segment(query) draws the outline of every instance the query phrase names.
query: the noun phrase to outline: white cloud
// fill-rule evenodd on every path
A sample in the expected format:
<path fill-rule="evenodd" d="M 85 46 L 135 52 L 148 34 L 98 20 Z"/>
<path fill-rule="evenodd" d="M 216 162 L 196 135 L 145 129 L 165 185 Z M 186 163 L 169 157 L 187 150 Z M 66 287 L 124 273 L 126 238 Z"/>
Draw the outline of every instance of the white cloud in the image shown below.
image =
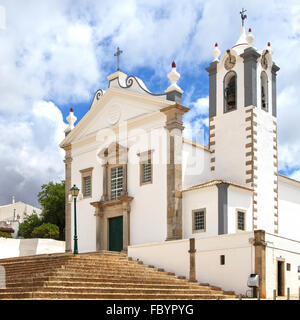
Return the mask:
<path fill-rule="evenodd" d="M 118 45 L 124 52 L 121 58 L 121 69 L 130 73 L 133 69 L 146 66 L 153 69 L 154 75 L 149 79 L 143 79 L 149 87 L 155 82 L 155 87 L 165 91 L 168 84 L 166 76 L 170 67 L 170 62 L 174 59 L 182 76 L 180 83 L 186 88 L 185 102 L 192 109 L 185 117 L 186 132 L 190 129 L 201 143 L 206 143 L 205 129 L 208 125 L 208 105 L 207 92 L 188 79 L 208 78 L 204 67 L 212 60 L 211 53 L 214 43 L 218 42 L 222 52 L 232 46 L 238 38 L 240 26 L 239 12 L 242 6 L 239 1 L 200 0 L 182 1 L 163 0 L 143 1 L 132 0 L 98 1 L 58 0 L 28 1 L 0 0 L 0 4 L 5 10 L 6 28 L 0 30 L 0 117 L 2 145 L 0 163 L 7 169 L 0 179 L 8 186 L 7 193 L 14 191 L 17 184 L 21 195 L 33 199 L 30 189 L 23 189 L 31 181 L 38 186 L 47 178 L 58 177 L 63 171 L 58 136 L 63 134 L 61 116 L 56 106 L 47 101 L 54 101 L 58 104 L 74 104 L 89 100 L 97 88 L 106 88 L 107 82 L 106 77 L 115 64 L 114 52 Z M 279 157 L 281 169 L 296 170 L 300 153 L 298 145 L 300 130 L 298 125 L 300 102 L 300 79 L 298 75 L 300 71 L 300 45 L 300 8 L 298 0 L 290 0 L 288 4 L 281 1 L 265 0 L 264 5 L 268 10 L 261 10 L 261 0 L 246 0 L 243 4 L 248 10 L 247 26 L 252 27 L 255 37 L 255 45 L 262 50 L 270 40 L 274 51 L 275 62 L 282 68 L 278 74 L 279 138 Z M 4 202 L 11 198 L 2 196 L 0 202 Z M 27 161 L 20 161 L 21 156 Z"/>
<path fill-rule="evenodd" d="M 209 98 L 207 97 L 197 99 L 195 102 L 185 101 L 185 104 L 189 106 L 190 110 L 189 112 L 185 114 L 183 119 L 184 123 L 185 129 L 183 133 L 184 137 L 192 140 L 204 145 L 207 145 L 207 131 L 209 124 L 208 107 L 209 109 Z"/>
<path fill-rule="evenodd" d="M 63 138 L 66 125 L 63 121 L 61 111 L 52 102 L 40 101 L 34 104 L 33 108 L 27 115 L 16 118 L 0 119 L 0 139 L 4 142 L 0 146 L 0 163 L 1 169 L 0 184 L 6 188 L 1 188 L 0 201 L 3 203 L 15 195 L 17 201 L 25 201 L 37 205 L 36 197 L 42 183 L 46 183 L 52 180 L 59 180 L 64 178 L 63 163 L 63 152 L 58 148 L 58 144 Z"/>
<path fill-rule="evenodd" d="M 296 170 L 295 173 L 294 171 L 292 175 L 291 173 L 291 178 L 295 179 L 296 180 L 300 181 L 300 168 L 299 170 Z"/>

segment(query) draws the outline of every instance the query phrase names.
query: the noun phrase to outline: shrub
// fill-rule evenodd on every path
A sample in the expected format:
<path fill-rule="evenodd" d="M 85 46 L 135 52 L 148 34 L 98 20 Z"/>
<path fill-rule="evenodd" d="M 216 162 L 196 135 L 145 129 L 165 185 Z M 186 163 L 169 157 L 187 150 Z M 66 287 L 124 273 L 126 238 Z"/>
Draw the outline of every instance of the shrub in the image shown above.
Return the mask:
<path fill-rule="evenodd" d="M 32 238 L 32 233 L 34 229 L 42 224 L 42 220 L 37 214 L 33 214 L 29 216 L 28 216 L 23 220 L 25 221 L 21 223 L 20 222 L 18 235 L 24 238 Z"/>
<path fill-rule="evenodd" d="M 6 238 L 12 238 L 11 234 L 4 232 L 0 231 L 0 239 L 1 237 Z"/>
<path fill-rule="evenodd" d="M 44 223 L 49 223 L 54 224 L 58 226 L 60 231 L 60 239 L 64 241 L 65 217 L 65 180 L 58 183 L 50 182 L 41 186 L 41 191 L 38 195 L 38 199 L 40 204 L 42 208 L 42 218 Z"/>
<path fill-rule="evenodd" d="M 35 228 L 34 229 L 31 234 L 31 237 L 34 238 L 42 238 L 59 239 L 59 227 L 53 224 L 49 223 L 43 223 L 43 224 Z"/>

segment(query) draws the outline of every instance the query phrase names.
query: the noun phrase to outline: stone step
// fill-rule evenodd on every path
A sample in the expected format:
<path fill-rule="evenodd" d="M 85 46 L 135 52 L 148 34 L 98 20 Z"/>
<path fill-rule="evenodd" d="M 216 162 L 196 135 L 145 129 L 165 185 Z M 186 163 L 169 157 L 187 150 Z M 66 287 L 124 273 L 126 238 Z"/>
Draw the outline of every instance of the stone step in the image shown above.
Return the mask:
<path fill-rule="evenodd" d="M 76 261 L 80 260 L 84 261 L 88 260 L 89 261 L 118 261 L 116 260 L 123 261 L 121 260 L 132 261 L 125 255 L 109 255 L 111 254 L 103 255 L 78 255 L 66 254 L 62 254 L 62 256 L 52 256 L 52 254 L 50 255 L 41 255 L 22 257 L 9 258 L 5 259 L 0 259 L 0 265 L 18 264 L 29 263 L 37 263 L 53 261 L 61 261 L 72 260 Z"/>
<path fill-rule="evenodd" d="M 8 273 L 12 274 L 26 272 L 26 273 L 31 272 L 36 272 L 39 270 L 59 269 L 67 269 L 65 270 L 72 269 L 89 271 L 91 272 L 99 270 L 111 270 L 113 269 L 117 271 L 121 271 L 129 268 L 133 270 L 139 271 L 140 270 L 148 270 L 149 272 L 158 271 L 158 269 L 157 268 L 153 269 L 145 269 L 145 266 L 142 266 L 137 264 L 129 265 L 130 264 L 126 265 L 119 264 L 115 266 L 113 265 L 101 265 L 101 264 L 93 266 L 88 266 L 72 264 L 68 263 L 70 264 L 57 264 L 41 265 L 33 267 L 21 266 L 23 267 L 17 268 L 5 268 L 7 275 Z"/>
<path fill-rule="evenodd" d="M 141 277 L 145 278 L 145 277 L 149 278 L 156 277 L 170 277 L 170 278 L 174 277 L 173 274 L 169 274 L 166 272 L 143 270 L 133 270 L 129 269 L 114 271 L 116 270 L 97 270 L 93 271 L 81 270 L 75 268 L 71 269 L 63 269 L 59 268 L 55 270 L 43 269 L 30 272 L 10 273 L 6 273 L 6 279 L 16 278 L 20 278 L 27 277 L 31 275 L 37 277 L 44 275 L 44 276 L 49 275 L 72 275 L 80 273 L 84 273 L 86 277 L 95 277 L 102 276 L 110 277 L 115 276 L 122 277 L 126 276 L 127 277 Z"/>
<path fill-rule="evenodd" d="M 58 270 L 72 271 L 75 270 L 81 272 L 93 273 L 96 272 L 112 272 L 112 270 L 116 273 L 128 272 L 128 271 L 132 272 L 141 273 L 168 273 L 166 272 L 158 271 L 158 269 L 154 268 L 137 267 L 133 266 L 125 268 L 123 267 L 113 267 L 113 269 L 108 267 L 101 267 L 101 266 L 97 268 L 95 267 L 86 267 L 88 268 L 83 267 L 79 267 L 71 265 L 67 265 L 62 267 Z"/>
<path fill-rule="evenodd" d="M 29 264 L 25 263 L 18 265 L 2 265 L 8 270 L 12 270 L 27 269 L 31 268 L 33 269 L 37 267 L 43 267 L 55 265 L 77 266 L 80 267 L 94 268 L 103 266 L 104 267 L 132 267 L 130 266 L 142 268 L 147 266 L 134 261 L 118 261 L 112 262 L 108 261 L 102 262 L 94 261 L 90 262 L 68 260 L 64 262 L 52 262 L 52 261 L 40 263 Z"/>
<path fill-rule="evenodd" d="M 14 265 L 12 264 L 20 265 L 26 263 L 40 263 L 52 261 L 67 261 L 68 259 L 72 259 L 72 257 L 71 256 L 67 256 L 65 257 L 46 257 L 36 258 L 38 257 L 31 258 L 25 259 L 27 258 L 21 259 L 16 258 L 4 259 L 0 259 L 0 265 Z"/>
<path fill-rule="evenodd" d="M 129 270 L 125 270 L 121 272 L 117 272 L 111 271 L 113 272 L 98 270 L 100 271 L 94 272 L 85 272 L 83 271 L 85 275 L 87 278 L 92 277 L 97 277 L 118 278 L 138 278 L 143 279 L 148 278 L 146 279 L 159 278 L 163 278 L 167 277 L 169 279 L 174 279 L 174 276 L 163 272 L 148 272 L 146 271 L 136 272 Z M 78 270 L 74 269 L 75 270 L 57 270 L 55 274 L 55 275 L 60 276 L 64 275 L 65 276 L 70 276 L 78 274 Z"/>
<path fill-rule="evenodd" d="M 214 287 L 206 287 L 195 284 L 185 283 L 177 282 L 179 283 L 174 283 L 174 281 L 167 283 L 149 281 L 149 283 L 124 282 L 120 283 L 121 282 L 115 282 L 95 281 L 91 282 L 85 281 L 76 281 L 76 279 L 72 281 L 55 281 L 51 280 L 41 281 L 19 282 L 15 282 L 7 284 L 7 289 L 12 288 L 17 288 L 22 285 L 23 288 L 44 286 L 45 287 L 98 287 L 123 288 L 157 288 L 180 289 L 190 289 L 200 288 L 204 290 L 215 290 Z M 227 294 L 232 294 L 231 292 Z"/>
<path fill-rule="evenodd" d="M 11 268 L 15 267 L 17 268 L 26 266 L 27 267 L 32 267 L 44 265 L 59 264 L 66 264 L 85 265 L 89 266 L 106 264 L 109 265 L 116 265 L 114 264 L 120 265 L 124 264 L 129 265 L 136 265 L 140 264 L 140 262 L 126 259 L 99 259 L 101 258 L 93 259 L 87 259 L 67 258 L 69 259 L 64 259 L 52 260 L 52 259 L 37 261 L 16 262 L 2 263 L 0 261 L 0 265 L 1 265 L 7 268 Z"/>
<path fill-rule="evenodd" d="M 63 293 L 41 292 L 38 291 L 34 292 L 10 293 L 0 293 L 0 299 L 45 299 L 43 300 L 52 299 L 74 299 L 78 300 L 83 299 L 113 300 L 165 300 L 195 300 L 214 299 L 212 300 L 221 299 L 231 299 L 236 298 L 230 295 L 206 294 L 176 294 L 178 293 L 170 294 L 131 294 L 126 293 L 124 294 L 116 293 L 118 294 L 112 294 L 78 293 Z"/>
<path fill-rule="evenodd" d="M 108 278 L 115 279 L 120 279 L 131 278 L 144 280 L 147 279 L 166 279 L 171 280 L 175 279 L 179 280 L 179 278 L 172 275 L 169 275 L 163 272 L 150 273 L 146 273 L 142 272 L 141 273 L 133 272 L 122 273 L 118 272 L 119 273 L 109 272 L 95 272 L 87 273 L 89 272 L 80 273 L 76 270 L 71 271 L 61 270 L 54 271 L 42 272 L 37 273 L 25 274 L 12 274 L 14 275 L 7 274 L 6 277 L 7 281 L 13 279 L 17 280 L 24 279 L 29 279 L 35 278 L 37 279 L 43 277 L 77 277 L 81 275 L 79 274 L 84 274 L 84 278 L 87 279 Z M 185 279 L 180 279 L 181 282 Z"/>
<path fill-rule="evenodd" d="M 108 283 L 106 282 L 116 283 L 120 283 L 120 277 L 116 276 L 106 277 L 108 276 L 100 277 L 94 277 L 88 278 L 75 274 L 67 276 L 63 275 L 57 275 L 50 274 L 46 275 L 42 275 L 38 277 L 16 278 L 12 277 L 7 279 L 7 285 L 15 283 L 35 282 L 54 281 L 65 281 L 70 282 L 70 281 L 90 283 L 96 282 L 95 283 L 101 282 Z M 157 284 L 155 283 L 170 284 L 187 284 L 190 286 L 198 286 L 198 283 L 193 283 L 174 277 L 154 277 L 150 279 L 149 278 L 131 277 L 123 277 L 121 280 L 125 282 L 139 283 L 143 283 L 147 284 L 150 283 Z"/>
<path fill-rule="evenodd" d="M 47 281 L 44 283 L 44 287 L 60 286 L 67 287 L 97 287 L 102 286 L 100 287 L 121 288 L 158 288 L 181 289 L 191 289 L 200 288 L 204 290 L 216 290 L 212 287 L 206 287 L 195 284 L 191 285 L 190 283 L 174 282 L 175 281 L 165 283 L 149 281 L 149 283 L 125 282 L 119 283 L 121 282 L 106 282 L 102 281 L 96 282 L 86 282 L 80 281 L 82 282 L 70 281 Z M 217 291 L 222 291 L 221 289 Z"/>
<path fill-rule="evenodd" d="M 109 277 L 89 278 L 83 277 L 76 275 L 70 277 L 60 276 L 48 276 L 36 278 L 16 279 L 9 279 L 7 282 L 7 286 L 20 286 L 20 282 L 23 286 L 23 283 L 37 283 L 41 284 L 47 281 L 72 282 L 83 282 L 87 284 L 92 283 L 104 283 L 102 284 L 111 283 L 119 284 L 126 283 L 133 283 L 137 285 L 144 284 L 156 285 L 159 284 L 166 285 L 170 284 L 177 285 L 187 285 L 191 287 L 197 287 L 200 285 L 197 283 L 192 283 L 181 279 L 175 278 L 161 278 L 163 277 L 157 278 L 148 279 L 134 278 L 133 277 L 127 278 L 123 278 L 121 283 L 119 277 L 113 277 L 107 278 Z M 215 289 L 214 287 L 204 286 L 200 287 L 207 288 L 211 288 Z"/>
<path fill-rule="evenodd" d="M 158 268 L 144 265 L 142 261 L 135 261 L 121 253 L 114 253 L 103 251 L 95 253 L 86 253 L 78 255 L 67 254 L 63 255 L 44 255 L 40 257 L 29 257 L 14 259 L 6 259 L 2 262 L 6 269 L 7 288 L 0 291 L 0 299 L 153 299 L 221 299 L 234 297 L 234 292 L 223 292 L 222 288 L 190 282 L 184 278 Z"/>
<path fill-rule="evenodd" d="M 130 294 L 176 294 L 218 294 L 220 295 L 224 293 L 221 291 L 205 290 L 201 288 L 197 289 L 181 289 L 159 288 L 121 288 L 99 287 L 64 287 L 56 286 L 58 287 L 51 286 L 49 287 L 35 287 L 27 288 L 27 290 L 35 292 L 36 291 L 42 292 L 63 293 L 90 293 L 105 294 L 109 293 Z M 17 287 L 15 288 L 0 289 L 0 295 L 3 293 L 9 293 L 24 292 L 24 287 Z"/>
<path fill-rule="evenodd" d="M 136 261 L 118 261 L 112 262 L 108 261 L 103 262 L 93 261 L 89 262 L 91 261 L 83 262 L 85 261 L 75 261 L 71 260 L 66 263 L 66 265 L 82 266 L 91 267 L 107 266 L 108 267 L 115 266 L 119 266 L 119 267 L 123 266 L 128 266 L 145 267 L 145 265 L 141 264 Z"/>

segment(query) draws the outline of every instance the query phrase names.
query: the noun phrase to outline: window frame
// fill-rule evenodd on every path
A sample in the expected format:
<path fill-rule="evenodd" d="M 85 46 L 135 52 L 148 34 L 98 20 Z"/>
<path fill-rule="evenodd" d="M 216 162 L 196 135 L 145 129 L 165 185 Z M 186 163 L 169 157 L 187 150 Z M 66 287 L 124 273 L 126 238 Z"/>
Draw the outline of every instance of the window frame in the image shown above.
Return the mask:
<path fill-rule="evenodd" d="M 109 197 L 110 201 L 114 201 L 119 199 L 118 198 L 122 195 L 123 190 L 124 192 L 125 174 L 126 174 L 125 170 L 125 166 L 121 164 L 115 164 L 117 165 L 110 166 L 109 169 L 109 190 L 108 188 L 109 193 Z M 112 170 L 117 168 L 122 168 L 122 187 L 121 191 L 119 195 L 118 196 L 117 193 L 115 198 L 112 197 Z M 117 192 L 121 188 L 117 188 L 113 191 Z M 117 179 L 119 178 L 114 178 Z"/>
<path fill-rule="evenodd" d="M 92 198 L 92 189 L 93 191 L 92 184 L 92 173 L 94 168 L 93 167 L 89 167 L 91 168 L 88 168 L 80 170 L 81 176 L 81 190 L 83 197 L 83 199 L 90 198 Z M 89 177 L 90 177 L 90 194 L 88 195 L 86 195 L 85 185 L 85 181 L 84 180 Z"/>
<path fill-rule="evenodd" d="M 246 212 L 247 214 L 246 210 L 240 209 L 236 209 L 236 228 L 237 232 L 245 232 L 247 230 L 246 219 Z M 239 222 L 238 220 L 239 216 L 239 212 L 242 213 L 243 213 L 244 217 L 244 229 L 239 229 Z"/>
<path fill-rule="evenodd" d="M 227 113 L 237 110 L 237 101 L 238 97 L 237 82 L 237 73 L 233 70 L 229 70 L 225 75 L 223 79 L 223 102 L 224 100 L 223 110 L 224 114 Z M 227 100 L 225 94 L 226 83 L 227 77 L 232 73 L 235 78 L 235 99 L 236 105 L 235 103 L 235 108 L 228 110 L 227 107 Z M 228 82 L 229 84 L 229 81 Z"/>
<path fill-rule="evenodd" d="M 198 209 L 192 210 L 192 233 L 205 233 L 206 231 L 206 208 L 200 208 L 202 209 Z M 195 229 L 195 219 L 196 213 L 198 213 L 199 212 L 203 212 L 204 216 L 203 221 L 204 219 L 204 228 L 202 229 Z"/>
<path fill-rule="evenodd" d="M 139 156 L 140 160 L 139 168 L 140 172 L 140 186 L 149 185 L 149 184 L 153 184 L 153 165 L 152 156 L 153 150 L 149 150 L 141 153 L 138 153 L 137 156 Z M 143 181 L 144 173 L 144 165 L 146 164 L 150 164 L 150 168 L 151 174 L 150 180 L 145 182 Z M 147 162 L 151 161 L 150 162 L 150 163 Z"/>

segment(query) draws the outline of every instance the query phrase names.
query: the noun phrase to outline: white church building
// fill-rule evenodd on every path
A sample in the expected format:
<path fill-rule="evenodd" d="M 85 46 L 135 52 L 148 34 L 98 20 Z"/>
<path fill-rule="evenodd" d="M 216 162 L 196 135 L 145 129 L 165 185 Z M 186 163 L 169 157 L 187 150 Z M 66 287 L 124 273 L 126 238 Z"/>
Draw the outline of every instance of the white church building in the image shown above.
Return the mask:
<path fill-rule="evenodd" d="M 88 252 L 102 250 L 126 251 L 130 257 L 202 283 L 210 283 L 246 296 L 248 289 L 247 282 L 251 273 L 259 275 L 259 292 L 262 297 L 271 297 L 275 289 L 278 296 L 297 292 L 300 285 L 300 182 L 278 174 L 276 80 L 279 68 L 273 60 L 273 51 L 269 42 L 264 50 L 258 50 L 253 43 L 254 38 L 250 28 L 247 33 L 243 21 L 240 37 L 234 46 L 222 54 L 216 45 L 213 51 L 213 60 L 206 70 L 209 77 L 209 146 L 204 146 L 183 138 L 184 127 L 182 117 L 190 108 L 181 104 L 183 91 L 177 83 L 180 77 L 174 62 L 169 77 L 171 84 L 162 95 L 150 92 L 142 80 L 134 76 L 128 76 L 119 70 L 108 76 L 108 89 L 96 92 L 90 109 L 75 127 L 76 118 L 72 109 L 68 118 L 69 126 L 66 130 L 66 136 L 60 145 L 65 151 L 66 191 L 66 251 L 73 249 L 74 210 L 69 191 L 74 184 L 80 188 L 77 204 L 77 227 L 79 252 Z"/>

